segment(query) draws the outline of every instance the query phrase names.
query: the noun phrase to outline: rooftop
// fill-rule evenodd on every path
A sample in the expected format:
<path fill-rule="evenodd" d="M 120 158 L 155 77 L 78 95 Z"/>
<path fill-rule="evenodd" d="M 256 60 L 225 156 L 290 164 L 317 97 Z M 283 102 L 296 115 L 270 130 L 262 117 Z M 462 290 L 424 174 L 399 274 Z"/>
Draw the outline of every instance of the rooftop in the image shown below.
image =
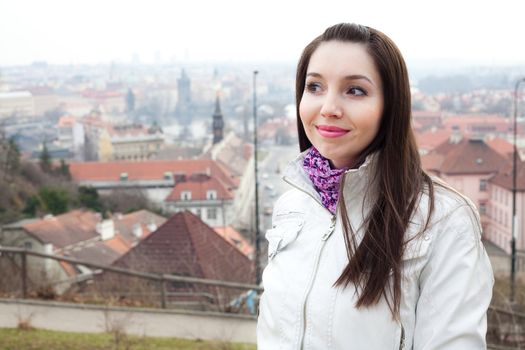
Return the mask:
<path fill-rule="evenodd" d="M 183 211 L 174 215 L 153 233 L 143 240 L 126 254 L 115 262 L 115 266 L 130 268 L 145 272 L 173 274 L 211 279 L 249 283 L 253 282 L 253 268 L 252 263 L 245 255 L 196 216 L 187 211 Z"/>
<path fill-rule="evenodd" d="M 456 144 L 447 141 L 440 145 L 430 155 L 434 157 L 436 162 L 439 157 L 435 154 L 443 156 L 442 164 L 432 164 L 440 166 L 436 170 L 442 173 L 449 174 L 485 174 L 496 173 L 508 165 L 508 160 L 490 147 L 482 139 L 464 139 Z"/>
<path fill-rule="evenodd" d="M 166 174 L 190 176 L 194 174 L 207 174 L 211 177 L 215 178 L 228 188 L 236 188 L 237 185 L 234 179 L 234 175 L 225 167 L 210 159 L 199 159 L 195 160 L 155 160 L 128 162 L 123 161 L 119 162 L 92 162 L 70 163 L 70 170 L 73 180 L 79 182 L 97 182 L 120 181 L 121 174 L 127 174 L 127 181 L 161 180 L 165 178 Z"/>

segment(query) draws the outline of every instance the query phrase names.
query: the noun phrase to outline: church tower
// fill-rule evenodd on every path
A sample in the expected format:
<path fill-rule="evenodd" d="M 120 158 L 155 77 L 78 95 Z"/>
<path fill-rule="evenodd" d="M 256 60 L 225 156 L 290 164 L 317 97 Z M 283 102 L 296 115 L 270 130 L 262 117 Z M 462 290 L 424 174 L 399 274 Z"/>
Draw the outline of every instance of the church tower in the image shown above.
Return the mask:
<path fill-rule="evenodd" d="M 215 108 L 215 111 L 213 115 L 213 121 L 212 125 L 213 129 L 213 144 L 217 144 L 218 143 L 223 139 L 224 124 L 223 117 L 221 112 L 219 96 L 217 93 Z"/>
<path fill-rule="evenodd" d="M 179 120 L 181 124 L 187 126 L 191 124 L 192 118 L 192 112 L 191 89 L 191 82 L 184 69 L 182 69 L 181 76 L 177 81 L 178 93 L 178 97 L 177 104 L 175 110 L 175 115 Z"/>

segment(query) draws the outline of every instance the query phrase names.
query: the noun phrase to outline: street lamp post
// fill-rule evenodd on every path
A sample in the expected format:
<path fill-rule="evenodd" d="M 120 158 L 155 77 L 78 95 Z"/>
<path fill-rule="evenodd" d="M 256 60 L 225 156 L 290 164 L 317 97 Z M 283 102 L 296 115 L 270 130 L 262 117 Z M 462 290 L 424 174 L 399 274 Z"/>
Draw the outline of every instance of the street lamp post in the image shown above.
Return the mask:
<path fill-rule="evenodd" d="M 253 72 L 253 121 L 254 125 L 253 129 L 254 139 L 254 166 L 255 188 L 255 254 L 254 261 L 255 259 L 255 266 L 256 284 L 259 285 L 261 281 L 260 266 L 260 248 L 259 225 L 259 206 L 258 183 L 258 159 L 257 150 L 258 146 L 257 127 L 257 112 L 256 89 L 256 78 L 259 71 L 255 70 Z"/>
<path fill-rule="evenodd" d="M 517 129 L 518 107 L 518 93 L 520 84 L 525 81 L 525 77 L 520 79 L 516 83 L 514 93 L 514 109 L 513 132 L 513 162 L 512 185 L 512 219 L 511 258 L 511 279 L 510 302 L 515 302 L 515 286 L 516 264 L 516 248 L 517 232 L 518 226 L 516 212 L 516 202 L 517 180 L 517 159 L 518 155 L 517 144 Z"/>

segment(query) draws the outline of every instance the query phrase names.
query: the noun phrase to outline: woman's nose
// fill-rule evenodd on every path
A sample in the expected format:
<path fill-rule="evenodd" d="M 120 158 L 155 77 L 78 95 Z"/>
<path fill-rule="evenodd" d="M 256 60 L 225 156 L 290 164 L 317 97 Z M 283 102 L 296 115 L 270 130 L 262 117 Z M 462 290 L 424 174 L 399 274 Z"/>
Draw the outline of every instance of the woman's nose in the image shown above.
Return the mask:
<path fill-rule="evenodd" d="M 340 101 L 338 101 L 338 96 L 335 95 L 337 94 L 327 94 L 324 99 L 322 107 L 320 112 L 322 117 L 328 118 L 333 117 L 338 118 L 342 117 L 343 112 L 340 103 Z"/>

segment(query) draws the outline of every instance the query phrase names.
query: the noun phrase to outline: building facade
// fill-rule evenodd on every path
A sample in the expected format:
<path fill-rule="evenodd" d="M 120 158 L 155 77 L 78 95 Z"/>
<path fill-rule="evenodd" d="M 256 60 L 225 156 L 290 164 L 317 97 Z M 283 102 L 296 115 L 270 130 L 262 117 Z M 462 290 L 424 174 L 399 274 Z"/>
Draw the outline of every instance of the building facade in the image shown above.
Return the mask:
<path fill-rule="evenodd" d="M 35 117 L 35 107 L 33 98 L 32 94 L 28 91 L 22 91 L 18 92 L 0 92 L 0 120 L 11 117 Z"/>

